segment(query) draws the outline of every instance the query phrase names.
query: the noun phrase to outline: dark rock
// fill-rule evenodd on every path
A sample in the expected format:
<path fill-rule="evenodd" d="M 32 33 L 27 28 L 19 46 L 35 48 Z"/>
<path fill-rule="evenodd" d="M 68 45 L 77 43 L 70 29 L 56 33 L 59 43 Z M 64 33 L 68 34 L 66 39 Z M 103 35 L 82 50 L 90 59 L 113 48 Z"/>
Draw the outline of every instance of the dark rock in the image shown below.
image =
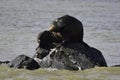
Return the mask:
<path fill-rule="evenodd" d="M 110 66 L 113 67 L 120 67 L 120 65 L 112 65 L 114 66 Z"/>
<path fill-rule="evenodd" d="M 37 58 L 42 59 L 49 54 L 49 50 L 41 48 L 42 47 L 38 47 L 36 50 L 36 52 L 33 57 L 33 58 Z"/>
<path fill-rule="evenodd" d="M 39 33 L 37 37 L 37 41 L 39 45 L 38 46 L 36 49 L 36 53 L 34 54 L 33 58 L 37 57 L 41 59 L 42 59 L 49 54 L 50 49 L 54 48 L 55 46 L 56 48 L 56 44 L 53 44 L 53 42 L 56 43 L 61 43 L 63 39 L 62 38 L 60 34 L 55 32 L 46 31 L 42 31 L 44 32 Z"/>
<path fill-rule="evenodd" d="M 68 15 L 64 15 L 64 16 L 58 18 L 53 21 L 50 26 L 52 28 L 48 31 L 45 31 L 39 34 L 37 40 L 39 45 L 36 50 L 35 56 L 32 58 L 35 58 L 39 64 L 42 68 L 51 68 L 64 69 L 73 70 L 77 70 L 81 68 L 82 70 L 95 67 L 96 65 L 99 66 L 107 66 L 106 62 L 101 52 L 98 50 L 92 47 L 91 47 L 83 41 L 84 32 L 82 22 L 77 19 L 74 17 Z M 56 43 L 58 44 L 53 44 Z"/>
<path fill-rule="evenodd" d="M 38 69 L 40 67 L 38 63 L 33 59 L 25 55 L 20 55 L 18 56 L 9 63 L 9 66 L 15 68 L 19 68 L 17 69 L 22 68 L 23 68 L 31 70 Z"/>
<path fill-rule="evenodd" d="M 104 58 L 101 52 L 98 50 L 94 48 L 89 47 L 85 48 L 87 47 L 79 43 L 67 43 L 69 44 L 61 45 L 59 47 L 53 48 L 47 56 L 42 59 L 43 60 L 39 62 L 39 63 L 42 69 L 43 68 L 53 68 L 62 69 L 73 70 L 77 70 L 82 69 L 82 70 L 86 69 L 93 68 L 96 66 L 94 65 L 103 66 L 107 66 Z"/>
<path fill-rule="evenodd" d="M 9 61 L 0 61 L 0 65 L 3 64 L 7 64 L 11 62 Z"/>
<path fill-rule="evenodd" d="M 44 32 L 39 33 L 37 37 L 37 41 L 39 45 L 38 47 L 49 50 L 55 46 L 51 43 L 54 43 L 52 42 L 61 43 L 63 39 L 62 39 L 61 35 L 55 32 L 47 31 L 42 31 Z"/>
<path fill-rule="evenodd" d="M 69 15 L 65 15 L 63 16 L 62 16 L 58 18 L 57 18 L 51 23 L 50 27 L 50 31 L 55 32 L 57 32 L 61 34 L 65 41 L 66 40 L 67 40 L 71 42 L 79 42 L 83 41 L 83 35 L 84 35 L 83 31 L 84 33 L 83 29 L 83 25 L 81 21 L 74 17 Z"/>

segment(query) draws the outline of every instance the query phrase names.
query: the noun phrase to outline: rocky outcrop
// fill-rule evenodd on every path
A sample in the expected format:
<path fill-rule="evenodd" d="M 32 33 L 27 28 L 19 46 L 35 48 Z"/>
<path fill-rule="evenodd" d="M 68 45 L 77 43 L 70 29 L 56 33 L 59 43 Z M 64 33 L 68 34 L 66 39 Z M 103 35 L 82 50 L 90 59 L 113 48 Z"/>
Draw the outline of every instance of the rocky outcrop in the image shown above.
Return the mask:
<path fill-rule="evenodd" d="M 103 56 L 101 52 L 98 50 L 92 47 L 91 47 L 83 41 L 84 32 L 82 22 L 80 21 L 76 18 L 72 16 L 66 15 L 65 15 L 56 19 L 52 22 L 50 26 L 50 30 L 46 31 L 44 31 L 38 35 L 38 36 L 37 40 L 39 45 L 36 49 L 36 52 L 33 58 L 38 62 L 41 68 L 55 68 L 60 69 L 77 70 L 82 69 L 82 70 L 95 67 L 95 65 L 100 66 L 107 66 L 107 65 Z"/>
<path fill-rule="evenodd" d="M 2 61 L 1 60 L 0 65 L 2 64 L 6 64 L 10 66 L 9 67 L 15 68 L 19 69 L 22 68 L 30 70 L 32 70 L 40 68 L 50 68 L 64 70 L 62 69 L 69 70 L 81 70 L 93 68 L 96 66 L 106 67 L 107 65 L 105 60 L 101 52 L 98 50 L 94 48 L 87 45 L 88 44 L 84 45 L 80 43 L 63 43 L 61 44 L 57 44 L 55 48 L 54 48 L 49 51 L 48 51 L 44 49 L 39 49 L 41 52 L 35 54 L 33 58 L 31 58 L 25 55 L 20 55 L 16 57 L 16 58 L 11 61 Z M 42 56 L 42 57 L 41 59 L 41 55 L 44 55 L 46 56 Z"/>
<path fill-rule="evenodd" d="M 38 69 L 40 67 L 38 63 L 33 59 L 25 55 L 20 55 L 18 56 L 14 59 L 8 64 L 10 67 L 19 69 L 22 68 L 30 70 Z"/>
<path fill-rule="evenodd" d="M 0 61 L 0 65 L 5 64 L 11 63 L 9 62 L 11 61 Z"/>
<path fill-rule="evenodd" d="M 73 70 L 77 70 L 81 69 L 82 70 L 86 69 L 93 68 L 97 65 L 98 66 L 107 66 L 107 65 L 103 56 L 101 52 L 98 50 L 94 48 L 87 46 L 85 46 L 79 43 L 67 43 L 69 44 L 60 45 L 55 48 L 51 49 L 50 53 L 45 57 L 39 61 L 38 62 L 41 68 L 51 68 L 62 69 Z"/>

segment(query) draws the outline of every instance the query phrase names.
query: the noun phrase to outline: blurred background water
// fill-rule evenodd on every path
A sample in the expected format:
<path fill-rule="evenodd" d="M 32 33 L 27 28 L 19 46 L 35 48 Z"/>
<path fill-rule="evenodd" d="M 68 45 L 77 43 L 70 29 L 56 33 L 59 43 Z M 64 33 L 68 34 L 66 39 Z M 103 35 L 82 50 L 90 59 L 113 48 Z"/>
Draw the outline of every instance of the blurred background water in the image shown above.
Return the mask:
<path fill-rule="evenodd" d="M 89 45 L 98 49 L 102 52 L 107 62 L 108 66 L 120 64 L 120 0 L 0 0 L 0 60 L 10 60 L 14 59 L 17 55 L 23 54 L 27 55 L 31 57 L 33 56 L 35 52 L 35 48 L 37 47 L 36 37 L 38 33 L 44 30 L 48 30 L 50 24 L 54 19 L 64 15 L 68 14 L 75 17 L 81 21 L 83 21 L 82 22 L 84 26 L 84 41 L 88 43 Z"/>

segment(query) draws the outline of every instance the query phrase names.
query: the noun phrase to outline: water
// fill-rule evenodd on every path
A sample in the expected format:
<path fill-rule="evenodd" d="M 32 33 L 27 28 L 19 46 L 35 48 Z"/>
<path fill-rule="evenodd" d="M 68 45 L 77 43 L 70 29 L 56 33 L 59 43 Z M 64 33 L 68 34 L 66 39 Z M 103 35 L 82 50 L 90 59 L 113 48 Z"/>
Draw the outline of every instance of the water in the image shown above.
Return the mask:
<path fill-rule="evenodd" d="M 109 68 L 111 67 L 107 68 L 95 68 L 82 71 L 75 71 L 59 70 L 54 70 L 54 71 L 50 69 L 50 70 L 43 69 L 39 69 L 31 71 L 22 69 L 11 69 L 5 66 L 0 66 L 0 80 L 119 80 L 120 78 L 120 68 L 114 68 L 116 67 Z"/>
<path fill-rule="evenodd" d="M 38 33 L 44 30 L 48 30 L 49 28 L 49 24 L 56 18 L 64 15 L 67 14 L 71 15 L 77 18 L 83 22 L 84 28 L 84 41 L 88 43 L 89 45 L 94 47 L 100 50 L 103 54 L 107 62 L 108 66 L 120 64 L 120 1 L 118 0 L 68 0 L 0 0 L 0 60 L 10 60 L 21 54 L 23 54 L 27 55 L 31 57 L 33 56 L 35 52 L 35 48 L 37 47 L 36 37 Z"/>

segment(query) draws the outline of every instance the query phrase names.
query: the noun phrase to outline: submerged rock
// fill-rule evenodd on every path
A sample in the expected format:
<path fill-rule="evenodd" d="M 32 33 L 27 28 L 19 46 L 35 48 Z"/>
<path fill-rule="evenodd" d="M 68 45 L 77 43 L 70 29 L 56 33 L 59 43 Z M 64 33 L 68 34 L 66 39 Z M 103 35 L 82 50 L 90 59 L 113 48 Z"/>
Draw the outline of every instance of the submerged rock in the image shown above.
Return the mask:
<path fill-rule="evenodd" d="M 16 68 L 20 69 L 18 68 L 23 68 L 31 70 L 38 69 L 40 67 L 38 63 L 33 59 L 25 55 L 20 55 L 18 56 L 14 59 L 8 64 L 10 67 Z"/>
<path fill-rule="evenodd" d="M 11 63 L 9 62 L 11 61 L 0 61 L 0 65 L 5 64 Z"/>

